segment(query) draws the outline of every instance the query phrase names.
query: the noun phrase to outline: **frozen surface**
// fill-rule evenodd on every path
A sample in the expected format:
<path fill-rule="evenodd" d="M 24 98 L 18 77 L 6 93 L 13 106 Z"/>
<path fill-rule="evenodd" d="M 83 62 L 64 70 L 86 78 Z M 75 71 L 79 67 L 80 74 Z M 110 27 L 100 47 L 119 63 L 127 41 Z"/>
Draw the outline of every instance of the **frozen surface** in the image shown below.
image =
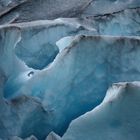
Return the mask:
<path fill-rule="evenodd" d="M 75 120 L 71 123 L 67 131 L 63 137 L 62 140 L 104 140 L 102 139 L 109 140 L 139 140 L 140 136 L 139 132 L 140 128 L 140 116 L 139 114 L 140 110 L 139 105 L 140 107 L 140 82 L 135 82 L 131 83 L 123 83 L 113 84 L 113 85 L 107 92 L 107 94 L 105 98 L 102 103 L 90 112 L 87 113 Z"/>

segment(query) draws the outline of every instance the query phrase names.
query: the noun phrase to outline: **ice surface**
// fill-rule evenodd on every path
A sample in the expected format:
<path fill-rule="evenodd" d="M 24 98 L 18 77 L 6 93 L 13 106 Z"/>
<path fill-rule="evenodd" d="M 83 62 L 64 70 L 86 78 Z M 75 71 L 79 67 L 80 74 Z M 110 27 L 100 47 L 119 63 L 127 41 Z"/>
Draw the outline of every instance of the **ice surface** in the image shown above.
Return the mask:
<path fill-rule="evenodd" d="M 109 140 L 139 140 L 140 136 L 139 132 L 140 128 L 140 116 L 139 114 L 140 110 L 139 105 L 140 107 L 140 82 L 135 82 L 131 83 L 121 83 L 113 84 L 113 85 L 107 92 L 107 94 L 103 102 L 98 106 L 90 112 L 87 113 L 75 120 L 71 123 L 67 131 L 63 137 L 62 140 L 104 140 L 102 139 Z"/>

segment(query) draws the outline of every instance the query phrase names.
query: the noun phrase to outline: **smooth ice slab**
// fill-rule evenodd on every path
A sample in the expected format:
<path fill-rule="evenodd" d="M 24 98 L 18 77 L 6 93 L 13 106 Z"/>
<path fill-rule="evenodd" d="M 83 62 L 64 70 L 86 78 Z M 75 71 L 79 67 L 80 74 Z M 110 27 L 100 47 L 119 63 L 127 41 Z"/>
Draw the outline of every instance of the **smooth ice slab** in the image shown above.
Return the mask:
<path fill-rule="evenodd" d="M 71 123 L 67 131 L 64 135 L 62 139 L 63 140 L 115 140 L 139 140 L 140 136 L 139 129 L 140 131 L 140 82 L 134 82 L 132 83 L 121 83 L 113 84 L 113 86 L 108 90 L 105 98 L 102 103 L 90 112 L 87 113 L 75 120 Z"/>

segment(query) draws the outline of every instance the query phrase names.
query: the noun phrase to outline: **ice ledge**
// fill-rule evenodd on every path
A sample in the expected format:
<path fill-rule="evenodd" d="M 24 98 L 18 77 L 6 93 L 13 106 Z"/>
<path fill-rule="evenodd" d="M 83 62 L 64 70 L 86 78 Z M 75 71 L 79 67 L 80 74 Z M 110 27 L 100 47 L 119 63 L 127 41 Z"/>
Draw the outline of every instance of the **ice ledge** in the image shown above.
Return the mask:
<path fill-rule="evenodd" d="M 130 83 L 124 82 L 126 83 L 120 82 L 122 83 L 113 84 L 109 89 L 104 100 L 101 104 L 91 111 L 85 114 L 72 122 L 69 127 L 67 131 L 62 138 L 62 140 L 79 140 L 77 139 L 83 140 L 88 139 L 86 140 L 91 140 L 95 139 L 96 140 L 102 139 L 109 140 L 107 139 L 118 140 L 139 140 L 140 134 L 138 133 L 140 129 L 140 121 L 139 123 L 140 116 L 139 114 L 140 110 L 139 105 L 140 107 L 140 82 L 128 82 Z"/>

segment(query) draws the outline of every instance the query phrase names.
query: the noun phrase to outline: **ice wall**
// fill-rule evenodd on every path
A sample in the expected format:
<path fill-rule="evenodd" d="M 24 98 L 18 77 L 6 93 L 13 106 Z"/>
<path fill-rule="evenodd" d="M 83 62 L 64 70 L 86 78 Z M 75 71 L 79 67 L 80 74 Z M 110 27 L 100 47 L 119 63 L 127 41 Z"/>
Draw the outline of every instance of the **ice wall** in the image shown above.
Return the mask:
<path fill-rule="evenodd" d="M 139 115 L 135 114 L 139 106 L 138 100 L 139 84 L 133 83 L 118 84 L 113 87 L 114 91 L 110 90 L 105 99 L 104 98 L 108 87 L 117 82 L 131 82 L 136 80 L 140 81 L 140 68 L 139 63 L 140 47 L 140 14 L 139 1 L 133 0 L 126 1 L 114 0 L 99 1 L 72 0 L 71 2 L 62 0 L 40 0 L 34 1 L 23 0 L 19 1 L 15 0 L 0 0 L 0 23 L 7 23 L 0 26 L 0 138 L 3 140 L 37 140 L 35 139 L 44 140 L 60 140 L 62 135 L 64 140 L 87 139 L 104 139 L 104 138 L 116 140 L 117 134 L 117 140 L 128 139 L 138 140 L 139 136 L 138 130 L 139 128 L 134 121 L 134 117 L 122 102 L 125 102 L 129 108 L 133 110 L 139 124 Z M 89 117 L 91 113 L 96 115 L 95 110 L 99 110 L 99 112 L 104 112 L 96 116 L 95 120 Z M 68 17 L 51 20 L 39 20 L 42 19 L 53 19 L 57 17 Z M 129 114 L 126 120 L 122 119 L 127 113 Z M 88 115 L 84 114 L 88 111 L 92 111 Z M 130 97 L 135 100 L 130 103 Z M 104 125 L 97 125 L 100 121 Z M 113 108 L 114 101 L 117 107 Z M 107 115 L 111 112 L 116 115 Z M 96 129 L 94 134 L 92 128 Z M 98 133 L 98 129 L 103 134 Z M 94 110 L 97 105 L 100 106 Z M 133 127 L 136 132 L 132 131 Z M 122 112 L 122 116 L 118 112 Z M 74 118 L 76 120 L 71 123 Z"/>

